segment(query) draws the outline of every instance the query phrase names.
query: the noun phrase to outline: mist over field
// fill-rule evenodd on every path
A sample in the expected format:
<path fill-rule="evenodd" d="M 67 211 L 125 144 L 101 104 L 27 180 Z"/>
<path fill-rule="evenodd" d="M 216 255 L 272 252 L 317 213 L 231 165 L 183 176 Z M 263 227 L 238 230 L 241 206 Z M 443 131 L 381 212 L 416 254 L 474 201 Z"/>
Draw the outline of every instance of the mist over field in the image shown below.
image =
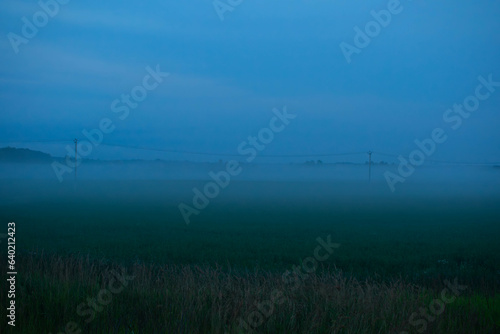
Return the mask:
<path fill-rule="evenodd" d="M 230 199 L 236 201 L 251 198 L 265 198 L 271 202 L 275 200 L 285 201 L 288 199 L 334 201 L 361 203 L 366 200 L 389 200 L 395 203 L 404 200 L 434 199 L 438 202 L 447 198 L 458 198 L 474 200 L 491 197 L 496 200 L 500 194 L 500 168 L 493 166 L 435 166 L 429 165 L 421 167 L 403 183 L 397 185 L 392 193 L 383 174 L 389 171 L 397 173 L 397 165 L 376 165 L 371 167 L 371 181 L 368 180 L 369 165 L 343 164 L 327 164 L 317 165 L 295 164 L 242 164 L 241 174 L 228 178 L 227 186 L 221 187 L 214 201 Z M 44 164 L 32 164 L 4 163 L 0 164 L 0 181 L 3 185 L 1 193 L 3 203 L 20 199 L 31 200 L 52 198 L 57 201 L 57 196 L 93 196 L 98 197 L 107 194 L 120 198 L 133 197 L 147 198 L 152 201 L 169 199 L 178 201 L 193 194 L 192 188 L 197 187 L 203 192 L 204 186 L 225 174 L 225 162 L 209 163 L 125 161 L 113 162 L 85 162 L 77 170 L 77 181 L 72 173 L 66 176 L 67 180 L 62 183 L 58 182 L 50 165 Z"/>
<path fill-rule="evenodd" d="M 222 327 L 237 332 L 307 332 L 316 327 L 318 333 L 334 333 L 363 324 L 366 329 L 403 333 L 406 329 L 418 333 L 425 328 L 445 332 L 460 332 L 461 321 L 474 314 L 475 325 L 494 333 L 498 325 L 498 287 L 500 283 L 500 223 L 500 168 L 495 165 L 460 165 L 426 164 L 417 168 L 392 162 L 334 163 L 312 160 L 296 163 L 256 163 L 221 159 L 215 162 L 126 160 L 82 160 L 77 168 L 69 168 L 60 183 L 54 166 L 72 160 L 49 157 L 30 150 L 9 149 L 1 150 L 0 177 L 0 219 L 15 222 L 17 264 L 26 270 L 18 299 L 21 304 L 17 311 L 24 320 L 34 307 L 39 312 L 54 301 L 46 293 L 45 281 L 64 304 L 65 323 L 58 317 L 42 326 L 37 317 L 31 318 L 27 333 L 64 326 L 77 333 L 119 331 L 124 328 L 147 328 L 147 333 L 188 326 L 188 332 L 221 332 Z M 129 302 L 140 295 L 158 306 L 146 308 L 143 320 L 133 320 L 137 305 Z M 311 303 L 332 310 L 343 309 L 351 318 L 342 318 L 310 308 Z M 121 319 L 128 318 L 124 325 L 109 324 L 102 315 L 106 310 Z M 301 317 L 299 328 L 289 324 L 292 314 Z M 362 320 L 380 313 L 378 324 Z M 114 276 L 124 285 L 117 290 L 112 284 Z M 408 309 L 410 313 L 392 311 L 393 307 Z M 405 177 L 403 182 L 390 183 L 399 176 Z M 211 320 L 200 315 L 209 312 Z M 8 296 L 14 297 L 12 284 Z M 451 300 L 442 297 L 451 292 Z"/>
<path fill-rule="evenodd" d="M 397 165 L 374 165 L 368 182 L 368 165 L 335 165 L 275 164 L 241 165 L 241 174 L 224 180 L 225 163 L 119 162 L 88 162 L 81 165 L 76 178 L 59 183 L 47 164 L 0 163 L 0 219 L 16 221 L 18 267 L 23 268 L 25 280 L 18 283 L 19 317 L 26 320 L 34 308 L 40 312 L 49 304 L 57 307 L 53 298 L 46 295 L 47 287 L 65 304 L 61 308 L 67 323 L 55 318 L 43 325 L 35 315 L 27 332 L 70 326 L 78 332 L 104 332 L 127 328 L 130 333 L 141 327 L 152 333 L 165 328 L 189 327 L 189 332 L 221 332 L 220 328 L 231 328 L 235 331 L 281 332 L 307 332 L 318 326 L 317 333 L 333 333 L 362 324 L 370 329 L 383 328 L 387 332 L 418 331 L 425 327 L 434 332 L 460 332 L 461 321 L 473 315 L 480 327 L 496 332 L 500 278 L 499 235 L 500 207 L 499 169 L 492 166 L 425 166 L 392 193 L 383 175 L 388 170 L 397 172 Z M 142 320 L 135 320 L 137 295 L 157 306 L 144 306 Z M 310 308 L 311 303 L 326 309 L 339 309 L 350 318 L 341 318 Z M 119 273 L 124 285 L 114 293 L 111 273 Z M 108 324 L 103 312 L 112 313 L 125 324 Z M 291 313 L 301 318 L 299 327 L 288 327 Z M 378 324 L 364 321 L 374 314 L 381 314 Z M 396 312 L 392 304 L 409 312 Z M 206 185 L 223 184 L 216 190 Z M 191 209 L 181 210 L 182 203 Z"/>
<path fill-rule="evenodd" d="M 358 1 L 212 0 L 125 2 L 121 1 L 1 0 L 0 7 L 0 244 L 0 333 L 101 334 L 176 333 L 381 334 L 495 334 L 500 333 L 500 85 L 500 1 L 405 0 Z"/>

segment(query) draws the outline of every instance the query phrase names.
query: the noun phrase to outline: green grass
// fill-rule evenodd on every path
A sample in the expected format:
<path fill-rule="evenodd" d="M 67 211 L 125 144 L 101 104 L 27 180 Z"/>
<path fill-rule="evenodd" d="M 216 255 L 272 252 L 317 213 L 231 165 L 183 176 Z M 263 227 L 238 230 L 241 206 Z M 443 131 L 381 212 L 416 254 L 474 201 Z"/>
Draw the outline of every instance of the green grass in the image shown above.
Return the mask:
<path fill-rule="evenodd" d="M 411 315 L 422 307 L 427 308 L 431 301 L 440 297 L 440 292 L 399 281 L 384 283 L 373 280 L 360 281 L 337 270 L 310 274 L 296 289 L 282 280 L 281 274 L 265 271 L 243 272 L 225 270 L 208 266 L 164 265 L 155 266 L 136 263 L 124 268 L 88 259 L 40 255 L 20 256 L 19 265 L 25 272 L 19 275 L 18 290 L 17 326 L 15 331 L 3 325 L 2 332 L 16 333 L 62 332 L 69 322 L 84 333 L 246 333 L 245 325 L 240 325 L 243 320 L 258 333 L 398 333 L 405 330 L 411 333 L 419 332 L 417 327 L 409 322 Z M 500 330 L 498 322 L 498 294 L 491 297 L 474 293 L 461 295 L 456 301 L 446 306 L 445 312 L 426 324 L 428 331 L 432 333 L 494 333 Z M 94 319 L 78 313 L 78 306 L 91 298 L 98 298 L 100 291 L 109 287 L 111 269 L 132 276 L 128 284 L 97 312 Z M 259 309 L 260 305 L 272 300 L 274 291 L 281 292 L 280 297 L 271 308 Z M 252 322 L 251 313 L 258 310 L 263 322 Z M 3 290 L 0 297 L 5 298 Z"/>
<path fill-rule="evenodd" d="M 86 182 L 79 185 L 76 192 L 68 185 L 47 186 L 45 181 L 2 183 L 0 221 L 15 221 L 18 258 L 18 332 L 35 333 L 39 330 L 56 332 L 73 318 L 79 318 L 75 311 L 77 305 L 98 293 L 104 281 L 103 275 L 112 267 L 136 268 L 138 277 L 82 332 L 103 333 L 179 333 L 238 332 L 238 319 L 252 311 L 253 304 L 269 295 L 273 287 L 279 287 L 291 301 L 279 306 L 257 331 L 284 333 L 387 333 L 416 330 L 409 323 L 409 316 L 436 298 L 444 287 L 444 279 L 457 280 L 469 288 L 437 320 L 428 324 L 428 333 L 493 333 L 499 329 L 500 233 L 498 198 L 462 196 L 439 197 L 382 195 L 380 189 L 364 188 L 359 192 L 351 192 L 345 188 L 331 190 L 332 184 L 297 184 L 235 182 L 186 226 L 176 206 L 182 201 L 189 204 L 192 187 L 204 184 L 197 181 Z M 329 236 L 340 246 L 295 293 L 280 279 L 283 273 L 313 254 L 317 238 Z M 7 257 L 2 248 L 2 262 Z M 342 291 L 338 290 L 339 282 L 343 282 Z M 7 297 L 2 289 L 2 301 Z"/>

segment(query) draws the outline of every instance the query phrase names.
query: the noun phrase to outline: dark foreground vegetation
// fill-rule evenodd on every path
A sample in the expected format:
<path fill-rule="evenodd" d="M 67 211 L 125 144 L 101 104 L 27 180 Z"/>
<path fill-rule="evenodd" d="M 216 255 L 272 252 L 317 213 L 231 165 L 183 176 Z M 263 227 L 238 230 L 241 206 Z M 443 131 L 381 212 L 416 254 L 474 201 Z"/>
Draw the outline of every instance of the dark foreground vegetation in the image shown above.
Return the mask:
<path fill-rule="evenodd" d="M 391 333 L 500 333 L 500 246 L 497 239 L 500 234 L 498 198 L 491 196 L 463 196 L 459 192 L 425 196 L 425 192 L 383 197 L 377 188 L 366 188 L 361 192 L 353 192 L 351 187 L 327 184 L 235 183 L 188 225 L 182 221 L 177 206 L 180 201 L 189 201 L 191 188 L 200 183 L 195 181 L 111 183 L 91 182 L 69 187 L 48 187 L 36 182 L 3 183 L 0 217 L 3 221 L 15 221 L 17 254 L 16 326 L 13 330 L 2 320 L 0 333 Z M 319 238 L 333 241 L 337 247 L 331 253 L 321 249 L 322 260 L 313 261 Z M 1 318 L 5 319 L 6 288 L 0 291 Z M 7 268 L 6 243 L 2 242 L 0 266 Z"/>
<path fill-rule="evenodd" d="M 156 266 L 136 263 L 127 268 L 82 258 L 65 258 L 41 254 L 21 257 L 19 264 L 25 273 L 18 282 L 19 306 L 17 311 L 18 323 L 15 331 L 9 330 L 3 325 L 2 333 L 12 332 L 23 333 L 151 333 L 249 333 L 251 328 L 260 333 L 398 333 L 405 331 L 412 333 L 498 333 L 500 329 L 500 295 L 486 295 L 467 289 L 455 297 L 449 288 L 443 300 L 442 290 L 448 286 L 443 282 L 442 287 L 427 288 L 397 280 L 382 282 L 372 279 L 361 281 L 332 268 L 310 274 L 297 285 L 284 283 L 281 274 L 264 271 L 237 272 L 222 268 L 203 266 L 166 265 Z M 110 289 L 114 276 L 116 272 L 127 282 L 125 287 L 116 278 Z"/>

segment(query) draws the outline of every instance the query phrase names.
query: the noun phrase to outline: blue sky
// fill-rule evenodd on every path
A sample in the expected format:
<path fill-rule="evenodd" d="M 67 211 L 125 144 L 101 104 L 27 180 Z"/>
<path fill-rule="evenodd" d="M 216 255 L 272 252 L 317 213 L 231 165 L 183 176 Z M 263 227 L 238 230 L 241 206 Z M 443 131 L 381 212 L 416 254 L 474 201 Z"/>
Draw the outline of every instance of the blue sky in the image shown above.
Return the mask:
<path fill-rule="evenodd" d="M 415 148 L 414 140 L 427 138 L 435 127 L 450 128 L 443 121 L 444 111 L 474 92 L 480 75 L 500 81 L 499 3 L 495 1 L 401 1 L 402 9 L 368 46 L 352 56 L 352 62 L 348 64 L 339 46 L 341 42 L 353 44 L 355 26 L 362 28 L 373 19 L 370 12 L 386 9 L 389 1 L 277 1 L 245 0 L 220 20 L 211 0 L 127 2 L 70 1 L 26 44 L 20 45 L 17 55 L 7 37 L 10 32 L 21 35 L 22 17 L 32 18 L 40 8 L 36 1 L 3 0 L 0 6 L 1 33 L 0 50 L 0 142 L 82 138 L 82 130 L 95 128 L 105 116 L 115 120 L 116 130 L 104 136 L 104 143 L 186 150 L 235 153 L 240 143 L 269 123 L 273 108 L 286 108 L 298 117 L 266 147 L 265 154 L 340 153 L 372 150 L 407 155 Z M 449 139 L 439 147 L 432 158 L 437 160 L 491 162 L 500 162 L 500 89 L 480 105 L 479 109 L 456 131 L 449 131 Z M 171 74 L 122 122 L 110 110 L 111 102 L 142 82 L 147 66 L 157 66 Z M 100 146 L 94 150 L 93 158 L 139 157 L 183 159 L 189 156 L 158 153 L 147 153 Z M 65 154 L 64 146 L 53 144 L 33 144 L 28 146 L 61 156 Z"/>

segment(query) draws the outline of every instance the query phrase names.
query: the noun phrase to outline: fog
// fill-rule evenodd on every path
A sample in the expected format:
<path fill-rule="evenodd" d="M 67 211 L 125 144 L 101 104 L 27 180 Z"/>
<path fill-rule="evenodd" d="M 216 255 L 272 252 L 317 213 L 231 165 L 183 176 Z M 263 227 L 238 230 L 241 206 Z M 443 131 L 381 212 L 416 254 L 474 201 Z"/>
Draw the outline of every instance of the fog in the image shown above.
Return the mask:
<path fill-rule="evenodd" d="M 466 332 L 499 333 L 498 310 L 500 279 L 500 112 L 500 44 L 495 37 L 500 30 L 500 1 L 404 0 L 364 1 L 209 0 L 129 2 L 125 1 L 1 0 L 0 5 L 0 237 L 0 268 L 6 268 L 8 288 L 0 291 L 9 322 L 0 323 L 0 334 L 17 325 L 20 332 L 53 333 L 338 333 L 416 332 Z"/>
<path fill-rule="evenodd" d="M 135 162 L 84 162 L 78 167 L 76 178 L 74 174 L 66 174 L 62 182 L 58 181 L 50 164 L 0 163 L 0 198 L 3 204 L 30 203 L 49 201 L 64 201 L 83 198 L 125 203 L 173 205 L 184 203 L 191 205 L 195 188 L 204 194 L 206 185 L 218 186 L 208 190 L 211 203 L 252 203 L 271 207 L 296 203 L 315 203 L 326 208 L 333 205 L 355 206 L 383 202 L 390 204 L 417 201 L 439 205 L 440 201 L 455 200 L 467 200 L 475 202 L 500 200 L 500 168 L 493 166 L 448 166 L 428 165 L 420 166 L 403 182 L 395 184 L 392 192 L 385 175 L 389 172 L 398 173 L 398 165 L 372 165 L 370 181 L 368 165 L 355 165 L 329 164 L 315 165 L 293 164 L 241 164 L 238 175 L 233 176 L 226 172 L 226 162 L 210 163 L 152 162 L 139 161 Z"/>

